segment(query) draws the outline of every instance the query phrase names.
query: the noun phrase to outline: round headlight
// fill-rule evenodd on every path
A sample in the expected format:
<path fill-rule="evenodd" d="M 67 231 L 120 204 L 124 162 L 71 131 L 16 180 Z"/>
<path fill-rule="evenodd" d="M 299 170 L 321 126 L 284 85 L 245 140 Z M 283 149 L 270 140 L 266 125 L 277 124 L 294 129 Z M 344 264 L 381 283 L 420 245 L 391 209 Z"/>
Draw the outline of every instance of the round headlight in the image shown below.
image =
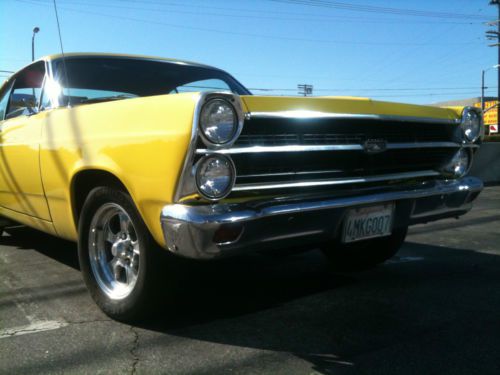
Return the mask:
<path fill-rule="evenodd" d="M 235 181 L 235 169 L 231 160 L 223 155 L 211 155 L 203 158 L 196 164 L 196 184 L 199 192 L 206 198 L 213 200 L 219 200 L 225 197 L 230 193 Z"/>
<path fill-rule="evenodd" d="M 464 139 L 468 142 L 474 142 L 480 137 L 481 129 L 481 118 L 479 114 L 473 109 L 465 108 L 462 114 L 462 125 L 461 123 Z"/>
<path fill-rule="evenodd" d="M 202 108 L 200 116 L 200 126 L 203 137 L 211 144 L 218 145 L 223 145 L 229 143 L 236 137 L 238 130 L 238 118 L 235 109 L 231 103 L 223 99 L 211 99 Z"/>
<path fill-rule="evenodd" d="M 464 176 L 469 170 L 471 160 L 469 151 L 463 148 L 458 150 L 452 158 L 449 163 L 445 165 L 442 169 L 442 173 L 447 177 L 452 178 L 458 178 Z"/>

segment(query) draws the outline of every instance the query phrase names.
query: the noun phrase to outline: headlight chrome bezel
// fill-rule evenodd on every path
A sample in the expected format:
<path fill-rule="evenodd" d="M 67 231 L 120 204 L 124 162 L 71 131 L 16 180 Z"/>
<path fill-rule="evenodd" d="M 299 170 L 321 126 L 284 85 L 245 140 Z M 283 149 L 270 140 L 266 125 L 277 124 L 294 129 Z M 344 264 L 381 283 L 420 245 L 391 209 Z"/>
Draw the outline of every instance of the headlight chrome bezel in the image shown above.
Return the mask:
<path fill-rule="evenodd" d="M 211 201 L 217 201 L 226 197 L 214 199 L 206 196 L 199 191 L 196 181 L 196 170 L 197 163 L 201 160 L 197 155 L 211 155 L 215 153 L 218 155 L 217 151 L 229 148 L 236 142 L 241 133 L 246 116 L 243 111 L 243 102 L 239 94 L 228 91 L 207 91 L 199 93 L 197 97 L 194 97 L 195 101 L 192 121 L 191 134 L 187 153 L 184 159 L 184 163 L 174 197 L 174 201 L 177 203 L 200 199 Z M 202 107 L 209 101 L 216 98 L 226 100 L 235 108 L 238 120 L 238 129 L 232 141 L 221 145 L 214 144 L 205 139 L 200 124 L 200 116 Z M 236 169 L 233 162 L 234 172 L 234 178 L 231 189 L 226 193 L 229 195 L 234 187 L 234 183 L 236 179 Z"/>
<path fill-rule="evenodd" d="M 462 112 L 461 121 L 461 125 L 460 123 L 462 134 L 462 138 L 464 143 L 470 144 L 474 143 L 481 138 L 484 134 L 483 121 L 481 113 L 476 109 L 472 107 L 465 107 Z M 472 114 L 477 118 L 477 131 L 472 138 L 467 134 L 466 121 L 471 121 L 467 117 Z"/>
<path fill-rule="evenodd" d="M 201 107 L 197 126 L 198 128 L 200 137 L 207 148 L 216 150 L 231 147 L 236 141 L 241 133 L 243 127 L 244 117 L 243 112 L 239 98 L 235 98 L 235 96 L 230 94 L 216 93 L 206 97 L 205 101 Z M 231 138 L 227 141 L 218 143 L 212 140 L 206 133 L 202 122 L 204 118 L 204 111 L 216 101 L 221 101 L 233 110 L 234 128 Z"/>
<path fill-rule="evenodd" d="M 452 157 L 440 170 L 441 174 L 445 177 L 451 179 L 455 179 L 463 177 L 469 172 L 472 165 L 472 161 L 473 157 L 471 148 L 463 147 L 458 149 Z M 459 173 L 457 173 L 456 169 L 458 164 L 456 159 L 460 157 L 464 152 L 467 159 L 467 164 L 464 170 Z"/>
<path fill-rule="evenodd" d="M 194 177 L 196 188 L 199 194 L 204 198 L 210 201 L 219 201 L 225 198 L 231 193 L 235 183 L 236 179 L 236 169 L 233 160 L 229 157 L 225 155 L 217 153 L 206 155 L 199 160 L 198 160 L 194 167 Z M 212 159 L 217 159 L 222 160 L 228 164 L 228 168 L 230 172 L 230 179 L 226 189 L 224 189 L 223 193 L 218 195 L 211 195 L 202 189 L 200 185 L 200 172 L 203 167 Z"/>

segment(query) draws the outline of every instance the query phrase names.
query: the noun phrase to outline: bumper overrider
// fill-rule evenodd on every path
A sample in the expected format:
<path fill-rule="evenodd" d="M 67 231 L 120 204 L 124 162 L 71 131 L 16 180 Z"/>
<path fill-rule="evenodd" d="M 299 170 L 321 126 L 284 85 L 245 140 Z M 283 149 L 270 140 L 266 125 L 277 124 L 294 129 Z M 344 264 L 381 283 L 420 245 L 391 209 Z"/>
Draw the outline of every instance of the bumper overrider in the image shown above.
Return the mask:
<path fill-rule="evenodd" d="M 172 204 L 164 207 L 161 216 L 161 222 L 167 247 L 170 252 L 189 258 L 206 259 L 235 254 L 247 251 L 312 245 L 338 238 L 347 212 L 351 208 L 394 202 L 395 206 L 394 228 L 451 217 L 461 216 L 471 209 L 473 201 L 483 188 L 482 181 L 473 177 L 466 177 L 455 180 L 434 180 L 421 183 L 417 186 L 402 188 L 393 188 L 389 191 L 375 192 L 337 197 L 299 199 L 271 199 L 242 203 L 220 203 L 200 205 Z"/>

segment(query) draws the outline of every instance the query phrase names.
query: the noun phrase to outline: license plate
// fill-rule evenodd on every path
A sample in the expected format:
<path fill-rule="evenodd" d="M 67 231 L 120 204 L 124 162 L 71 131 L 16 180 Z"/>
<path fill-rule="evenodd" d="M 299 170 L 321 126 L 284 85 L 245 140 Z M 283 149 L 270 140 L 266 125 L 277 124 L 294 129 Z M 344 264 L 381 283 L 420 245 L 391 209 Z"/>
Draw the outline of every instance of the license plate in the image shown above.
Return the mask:
<path fill-rule="evenodd" d="M 394 212 L 394 203 L 389 204 L 351 209 L 347 213 L 344 223 L 342 238 L 342 242 L 347 243 L 373 238 L 387 236 L 392 233 L 392 228 Z"/>

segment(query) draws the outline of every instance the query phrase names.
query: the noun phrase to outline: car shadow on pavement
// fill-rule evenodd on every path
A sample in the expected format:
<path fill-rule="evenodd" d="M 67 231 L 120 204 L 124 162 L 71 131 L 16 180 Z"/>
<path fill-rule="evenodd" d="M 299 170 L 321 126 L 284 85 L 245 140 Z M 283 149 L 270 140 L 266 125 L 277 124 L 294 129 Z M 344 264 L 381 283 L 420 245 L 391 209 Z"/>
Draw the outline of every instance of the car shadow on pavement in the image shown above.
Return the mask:
<path fill-rule="evenodd" d="M 79 271 L 79 264 L 76 244 L 72 242 L 63 240 L 42 232 L 23 226 L 19 226 L 15 227 L 12 227 L 5 230 L 9 235 L 3 235 L 1 238 L 1 245 L 13 246 L 20 250 L 29 250 L 33 249 L 39 253 L 67 266 Z"/>
<path fill-rule="evenodd" d="M 331 273 L 317 251 L 277 259 L 263 256 L 235 258 L 195 267 L 184 286 L 182 298 L 177 301 L 177 307 L 165 306 L 160 317 L 137 326 L 149 331 L 213 343 L 276 352 L 286 352 L 309 362 L 314 370 L 325 374 L 362 372 L 388 374 L 413 373 L 500 373 L 500 320 L 497 315 L 500 308 L 500 256 L 470 250 L 433 246 L 409 242 L 405 244 L 401 255 L 392 261 L 373 270 L 354 274 Z M 163 335 L 155 335 L 149 340 L 142 341 L 141 346 L 161 345 Z M 209 369 L 213 373 L 225 372 L 223 367 Z"/>
<path fill-rule="evenodd" d="M 407 242 L 395 260 L 369 271 L 352 274 L 331 273 L 318 250 L 282 257 L 254 254 L 205 263 L 187 262 L 178 297 L 164 303 L 153 318 L 136 325 L 140 357 L 144 359 L 151 350 L 167 357 L 173 337 L 258 351 L 264 355 L 290 357 L 309 363 L 308 368 L 323 374 L 364 373 L 376 374 L 469 373 L 500 373 L 500 320 L 497 315 L 500 308 L 500 256 L 472 250 L 433 246 Z M 30 230 L 28 235 L 5 237 L 1 241 L 19 249 L 31 249 L 73 268 L 78 268 L 76 245 Z M 205 368 L 207 373 L 226 373 L 227 362 L 218 361 Z M 186 353 L 185 361 L 195 361 L 196 355 L 210 357 L 210 353 Z M 258 362 L 249 366 L 259 372 Z"/>

